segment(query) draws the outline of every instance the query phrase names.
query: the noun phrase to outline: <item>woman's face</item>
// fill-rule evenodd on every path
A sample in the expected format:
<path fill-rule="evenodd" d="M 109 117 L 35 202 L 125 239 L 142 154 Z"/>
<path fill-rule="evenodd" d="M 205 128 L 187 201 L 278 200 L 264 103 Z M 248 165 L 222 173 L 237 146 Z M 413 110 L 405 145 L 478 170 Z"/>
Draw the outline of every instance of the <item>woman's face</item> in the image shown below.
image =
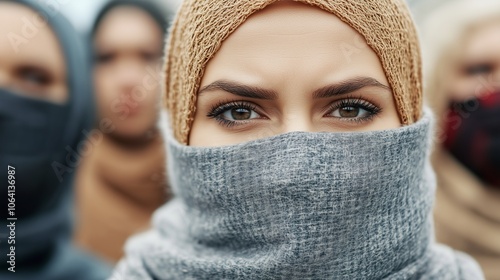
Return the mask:
<path fill-rule="evenodd" d="M 0 2 L 0 87 L 10 89 L 17 93 L 58 103 L 64 103 L 68 97 L 68 89 L 66 79 L 66 68 L 63 53 L 56 36 L 50 27 L 39 14 L 22 5 L 10 2 Z"/>
<path fill-rule="evenodd" d="M 294 131 L 319 132 L 336 132 L 382 130 L 400 127 L 401 125 L 391 90 L 378 57 L 357 32 L 335 16 L 318 8 L 283 0 L 253 15 L 229 37 L 208 64 L 200 85 L 194 122 L 190 136 L 190 146 L 220 146 L 234 144 Z"/>
<path fill-rule="evenodd" d="M 96 53 L 96 65 L 94 71 L 94 78 L 100 117 L 110 119 L 116 128 L 114 133 L 124 138 L 141 138 L 155 126 L 158 114 L 159 82 L 158 76 L 163 40 L 163 31 L 150 15 L 138 8 L 123 6 L 114 9 L 108 13 L 102 21 L 95 35 L 94 42 Z"/>
<path fill-rule="evenodd" d="M 500 91 L 500 20 L 485 23 L 474 29 L 464 40 L 464 46 L 460 53 L 460 58 L 452 71 L 451 78 L 448 83 L 449 87 L 447 90 L 450 94 L 450 100 L 460 102 L 489 93 Z"/>

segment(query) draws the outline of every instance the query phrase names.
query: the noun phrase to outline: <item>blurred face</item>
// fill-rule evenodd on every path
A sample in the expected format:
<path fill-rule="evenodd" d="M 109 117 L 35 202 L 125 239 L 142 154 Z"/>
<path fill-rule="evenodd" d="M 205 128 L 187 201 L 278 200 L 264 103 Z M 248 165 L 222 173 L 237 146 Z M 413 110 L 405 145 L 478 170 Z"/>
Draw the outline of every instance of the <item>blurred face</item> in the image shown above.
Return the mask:
<path fill-rule="evenodd" d="M 162 53 L 163 31 L 159 26 L 146 12 L 134 7 L 118 7 L 107 14 L 103 20 L 95 35 L 96 62 L 94 77 L 100 117 L 110 119 L 116 127 L 115 133 L 121 137 L 130 138 L 141 137 L 155 126 L 158 114 L 159 84 L 159 66 Z"/>
<path fill-rule="evenodd" d="M 451 95 L 450 98 L 454 101 L 463 101 L 489 93 L 500 91 L 500 19 L 498 20 L 489 22 L 482 25 L 473 30 L 464 40 L 464 47 L 460 55 L 461 58 L 455 66 L 450 79 L 448 91 Z"/>
<path fill-rule="evenodd" d="M 64 103 L 68 97 L 68 92 L 66 80 L 66 72 L 63 52 L 55 35 L 49 26 L 39 14 L 24 6 L 10 2 L 0 2 L 0 87 L 10 89 L 17 93 L 58 103 Z"/>
<path fill-rule="evenodd" d="M 194 123 L 190 137 L 190 146 L 219 146 L 239 143 L 294 131 L 319 132 L 338 132 L 380 130 L 400 127 L 400 122 L 391 90 L 378 57 L 357 32 L 333 15 L 316 8 L 290 1 L 283 1 L 272 5 L 252 16 L 228 38 L 208 65 L 200 86 Z"/>

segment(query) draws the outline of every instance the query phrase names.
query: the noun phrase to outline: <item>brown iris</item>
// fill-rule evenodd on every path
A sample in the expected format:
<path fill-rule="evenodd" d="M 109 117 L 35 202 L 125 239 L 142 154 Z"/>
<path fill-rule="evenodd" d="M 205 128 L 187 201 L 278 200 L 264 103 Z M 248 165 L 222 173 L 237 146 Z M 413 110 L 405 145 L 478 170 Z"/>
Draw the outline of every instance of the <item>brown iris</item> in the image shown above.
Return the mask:
<path fill-rule="evenodd" d="M 352 107 L 343 107 L 339 109 L 339 115 L 344 118 L 357 118 L 360 112 L 360 108 Z"/>
<path fill-rule="evenodd" d="M 252 112 L 252 111 L 247 109 L 241 108 L 236 108 L 231 110 L 231 115 L 234 120 L 246 120 L 250 119 Z"/>

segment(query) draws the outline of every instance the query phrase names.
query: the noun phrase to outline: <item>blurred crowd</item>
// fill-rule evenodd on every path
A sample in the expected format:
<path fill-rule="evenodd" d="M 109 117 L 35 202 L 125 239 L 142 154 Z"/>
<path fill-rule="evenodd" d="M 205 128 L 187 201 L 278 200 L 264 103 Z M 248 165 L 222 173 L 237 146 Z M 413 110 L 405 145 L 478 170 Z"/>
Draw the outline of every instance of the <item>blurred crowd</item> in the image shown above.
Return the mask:
<path fill-rule="evenodd" d="M 93 25 L 83 33 L 76 31 L 62 13 L 52 9 L 42 1 L 28 0 L 11 1 L 0 0 L 0 168 L 5 171 L 8 166 L 15 168 L 15 207 L 16 227 L 15 274 L 10 274 L 9 227 L 2 226 L 0 240 L 0 279 L 104 279 L 110 275 L 114 266 L 124 255 L 124 246 L 128 238 L 149 228 L 153 213 L 172 198 L 166 172 L 166 151 L 159 124 L 162 110 L 165 44 L 175 11 L 167 9 L 161 1 L 113 0 L 102 4 L 98 12 L 93 15 Z M 435 117 L 435 136 L 433 140 L 432 162 L 437 180 L 434 225 L 437 241 L 469 254 L 479 263 L 487 280 L 500 280 L 500 0 L 451 0 L 447 1 L 409 1 L 418 30 L 423 58 L 423 83 L 425 103 L 432 109 Z M 2 202 L 1 221 L 8 220 L 7 204 Z M 0 176 L 1 183 L 14 181 L 3 170 Z M 5 189 L 2 200 L 8 201 L 9 193 Z"/>

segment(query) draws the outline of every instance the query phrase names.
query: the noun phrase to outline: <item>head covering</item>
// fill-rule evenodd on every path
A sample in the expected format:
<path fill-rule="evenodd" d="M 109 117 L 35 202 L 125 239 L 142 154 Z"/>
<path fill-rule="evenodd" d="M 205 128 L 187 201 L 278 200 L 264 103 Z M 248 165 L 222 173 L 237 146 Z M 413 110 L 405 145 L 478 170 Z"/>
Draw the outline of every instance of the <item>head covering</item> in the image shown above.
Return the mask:
<path fill-rule="evenodd" d="M 164 31 L 166 31 L 169 23 L 163 12 L 153 3 L 149 1 L 141 0 L 112 0 L 105 4 L 96 17 L 91 31 L 92 37 L 94 36 L 101 24 L 103 19 L 107 16 L 107 14 L 113 10 L 118 7 L 128 6 L 135 7 L 149 14 L 161 28 Z"/>
<path fill-rule="evenodd" d="M 183 143 L 187 143 L 194 116 L 197 94 L 205 67 L 218 50 L 225 39 L 252 14 L 277 1 L 267 0 L 249 1 L 239 0 L 230 5 L 224 2 L 187 0 L 183 3 L 172 28 L 168 46 L 165 71 L 166 79 L 166 94 L 165 99 L 176 138 Z M 404 125 L 413 123 L 420 118 L 422 109 L 421 66 L 418 39 L 411 17 L 404 1 L 382 0 L 357 1 L 343 0 L 297 0 L 300 2 L 320 8 L 335 15 L 362 35 L 380 59 L 387 78 L 392 89 L 401 121 Z"/>
<path fill-rule="evenodd" d="M 498 131 L 498 124 L 493 117 L 480 117 L 488 111 L 476 112 L 463 122 L 458 130 L 446 131 L 448 111 L 453 101 L 446 90 L 443 75 L 453 70 L 460 58 L 459 53 L 467 36 L 477 27 L 493 19 L 500 19 L 500 2 L 495 0 L 467 1 L 454 1 L 428 15 L 421 27 L 423 43 L 425 87 L 428 102 L 432 107 L 438 119 L 438 141 L 433 157 L 433 163 L 438 183 L 435 213 L 436 234 L 439 241 L 470 254 L 481 264 L 487 279 L 500 279 L 500 194 L 497 189 L 486 184 L 480 176 L 449 152 L 454 149 L 458 153 L 469 152 L 479 144 L 475 140 L 488 139 L 489 135 L 481 135 L 482 129 L 489 126 L 489 131 Z M 488 107 L 498 98 L 497 94 L 484 97 L 490 100 L 473 100 L 473 108 Z M 450 147 L 456 140 L 475 137 L 470 142 L 454 143 L 455 148 Z M 480 156 L 481 149 L 473 155 Z M 446 143 L 450 150 L 442 146 Z M 470 110 L 464 113 L 471 114 Z M 457 147 L 461 144 L 467 146 Z"/>
<path fill-rule="evenodd" d="M 83 161 L 76 180 L 78 220 L 75 235 L 75 242 L 80 246 L 112 262 L 117 262 L 123 255 L 123 247 L 127 238 L 131 235 L 149 228 L 152 213 L 168 199 L 165 176 L 165 159 L 164 142 L 159 131 L 149 132 L 143 136 L 146 140 L 134 147 L 118 142 L 98 125 L 93 131 L 95 144 L 91 153 Z M 126 0 L 115 0 L 107 3 L 99 13 L 94 24 L 89 42 L 90 52 L 95 51 L 94 44 L 95 34 L 99 29 L 105 18 L 115 9 L 121 7 L 131 7 L 146 12 L 158 25 L 163 32 L 167 30 L 167 18 L 155 5 L 148 1 Z M 160 73 L 151 73 L 147 75 L 153 75 L 153 79 L 157 80 Z M 162 49 L 163 45 L 157 47 Z M 163 43 L 163 38 L 159 41 Z"/>
<path fill-rule="evenodd" d="M 413 26 L 402 1 L 302 1 L 333 13 L 361 32 L 380 56 L 394 92 L 402 119 L 408 126 L 393 130 L 349 133 L 322 133 L 292 132 L 264 139 L 223 147 L 198 147 L 186 146 L 196 94 L 204 66 L 225 38 L 251 15 L 274 1 L 240 1 L 230 6 L 221 1 L 185 1 L 174 26 L 167 56 L 167 100 L 174 131 L 167 130 L 168 172 L 175 198 L 155 213 L 153 230 L 131 239 L 126 246 L 127 257 L 118 264 L 113 279 L 458 279 L 483 279 L 479 267 L 468 257 L 434 243 L 430 211 L 433 203 L 434 178 L 428 159 L 432 117 L 428 111 L 420 119 L 420 72 L 418 46 Z"/>
<path fill-rule="evenodd" d="M 72 188 L 74 171 L 78 164 L 78 158 L 86 152 L 82 145 L 85 131 L 90 128 L 93 103 L 90 88 L 88 61 L 84 55 L 80 40 L 75 36 L 76 32 L 66 20 L 58 13 L 33 1 L 23 0 L 14 2 L 28 7 L 36 12 L 46 20 L 58 38 L 66 61 L 67 82 L 69 95 L 68 101 L 62 105 L 20 95 L 8 89 L 0 89 L 0 132 L 3 136 L 0 141 L 0 165 L 15 167 L 15 209 L 12 214 L 2 211 L 2 220 L 15 217 L 15 258 L 16 274 L 7 270 L 13 257 L 6 256 L 8 252 L 2 251 L 0 259 L 2 266 L 0 278 L 17 279 L 91 279 L 106 277 L 108 268 L 73 248 L 71 244 L 72 212 Z M 7 171 L 0 173 L 1 181 L 7 181 Z M 2 226 L 2 234 L 10 234 L 11 229 Z"/>

